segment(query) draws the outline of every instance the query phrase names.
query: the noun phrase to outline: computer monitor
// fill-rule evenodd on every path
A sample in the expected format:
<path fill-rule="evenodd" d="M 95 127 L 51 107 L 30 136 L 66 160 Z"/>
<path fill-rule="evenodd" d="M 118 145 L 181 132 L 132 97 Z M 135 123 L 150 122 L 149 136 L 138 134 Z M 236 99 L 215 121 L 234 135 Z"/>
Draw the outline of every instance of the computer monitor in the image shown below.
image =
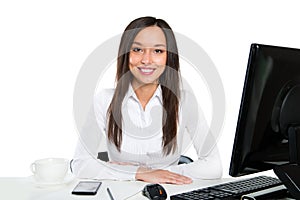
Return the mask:
<path fill-rule="evenodd" d="M 236 131 L 231 160 L 229 174 L 234 177 L 263 171 L 272 169 L 276 166 L 291 163 L 299 163 L 300 148 L 296 144 L 300 145 L 299 139 L 300 131 L 300 49 L 257 44 L 252 44 L 251 46 L 241 102 Z"/>

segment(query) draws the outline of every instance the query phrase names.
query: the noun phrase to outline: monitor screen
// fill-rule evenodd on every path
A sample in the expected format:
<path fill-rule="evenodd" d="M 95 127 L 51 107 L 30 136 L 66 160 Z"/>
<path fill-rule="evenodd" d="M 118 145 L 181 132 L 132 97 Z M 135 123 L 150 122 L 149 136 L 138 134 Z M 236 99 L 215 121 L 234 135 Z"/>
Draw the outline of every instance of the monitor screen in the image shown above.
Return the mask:
<path fill-rule="evenodd" d="M 241 102 L 232 154 L 229 173 L 232 176 L 239 176 L 263 171 L 271 169 L 276 165 L 286 164 L 290 162 L 289 153 L 289 141 L 287 132 L 288 126 L 282 118 L 287 118 L 282 113 L 282 107 L 287 95 L 291 89 L 300 85 L 300 49 L 289 48 L 258 44 L 251 44 L 250 53 L 248 63 Z M 287 111 L 287 113 L 300 113 L 300 109 L 292 105 L 293 112 Z"/>

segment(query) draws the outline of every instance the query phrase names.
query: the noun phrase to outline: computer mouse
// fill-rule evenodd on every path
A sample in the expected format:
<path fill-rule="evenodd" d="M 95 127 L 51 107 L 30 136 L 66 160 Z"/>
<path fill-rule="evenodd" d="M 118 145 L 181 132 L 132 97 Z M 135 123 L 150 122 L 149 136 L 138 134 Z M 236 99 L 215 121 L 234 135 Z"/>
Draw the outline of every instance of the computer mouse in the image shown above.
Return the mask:
<path fill-rule="evenodd" d="M 165 200 L 167 198 L 167 194 L 165 190 L 161 185 L 157 184 L 150 184 L 146 185 L 143 189 L 142 194 L 148 198 L 148 199 L 153 200 Z"/>

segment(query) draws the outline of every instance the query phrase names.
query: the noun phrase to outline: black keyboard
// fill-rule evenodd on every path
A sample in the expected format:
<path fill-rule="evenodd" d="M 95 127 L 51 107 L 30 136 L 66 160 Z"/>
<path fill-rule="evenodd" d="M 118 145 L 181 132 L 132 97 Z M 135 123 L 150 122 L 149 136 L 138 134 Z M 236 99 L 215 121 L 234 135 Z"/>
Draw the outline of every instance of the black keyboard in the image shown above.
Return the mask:
<path fill-rule="evenodd" d="M 212 186 L 211 187 L 203 188 L 191 191 L 170 196 L 170 200 L 181 200 L 216 199 L 240 199 L 243 195 L 251 193 L 269 188 L 278 186 L 283 184 L 280 180 L 276 178 L 267 176 L 257 176 L 257 177 L 245 179 L 243 180 L 231 182 L 226 183 Z"/>

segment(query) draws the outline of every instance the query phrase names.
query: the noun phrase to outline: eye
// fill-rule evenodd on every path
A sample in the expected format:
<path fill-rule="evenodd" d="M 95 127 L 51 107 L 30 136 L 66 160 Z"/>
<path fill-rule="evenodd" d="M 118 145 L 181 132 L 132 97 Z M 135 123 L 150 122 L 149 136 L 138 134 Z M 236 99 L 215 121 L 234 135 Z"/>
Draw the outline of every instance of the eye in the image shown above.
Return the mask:
<path fill-rule="evenodd" d="M 142 49 L 137 47 L 133 47 L 132 50 L 134 52 L 142 52 Z"/>
<path fill-rule="evenodd" d="M 155 48 L 154 53 L 160 54 L 165 52 L 165 50 L 160 49 L 156 49 Z"/>

